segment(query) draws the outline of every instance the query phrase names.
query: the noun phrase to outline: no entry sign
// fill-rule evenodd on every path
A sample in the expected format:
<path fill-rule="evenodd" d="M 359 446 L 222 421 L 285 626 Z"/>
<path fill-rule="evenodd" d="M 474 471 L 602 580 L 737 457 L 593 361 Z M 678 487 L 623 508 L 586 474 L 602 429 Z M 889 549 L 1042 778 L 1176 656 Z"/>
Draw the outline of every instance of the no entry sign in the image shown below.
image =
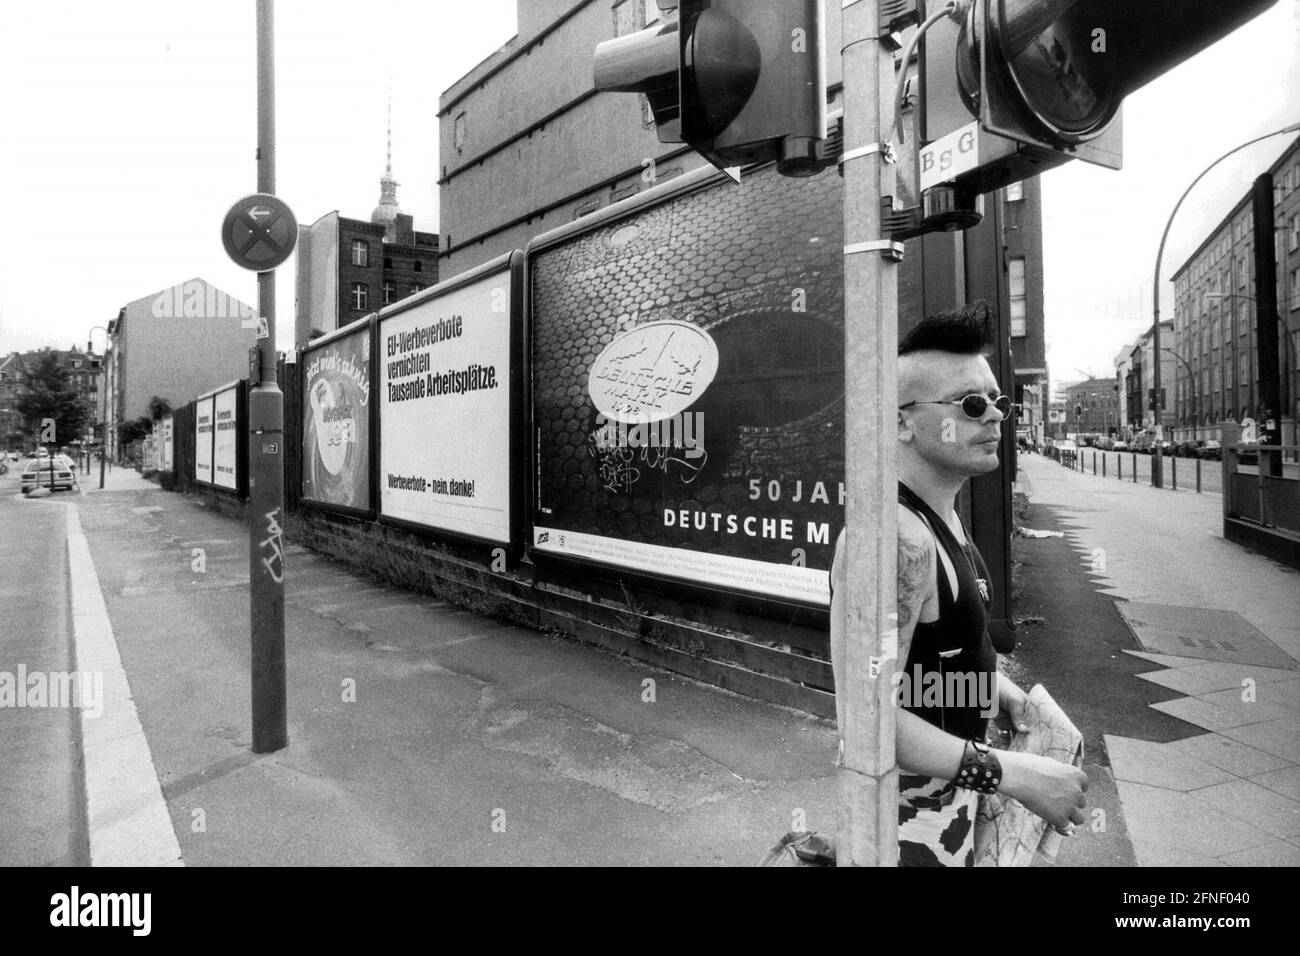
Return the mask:
<path fill-rule="evenodd" d="M 293 251 L 297 236 L 297 224 L 293 213 L 283 201 L 270 194 L 254 194 L 237 201 L 226 215 L 222 225 L 222 240 L 227 252 L 235 263 L 244 268 L 259 272 L 272 270 L 283 263 Z"/>

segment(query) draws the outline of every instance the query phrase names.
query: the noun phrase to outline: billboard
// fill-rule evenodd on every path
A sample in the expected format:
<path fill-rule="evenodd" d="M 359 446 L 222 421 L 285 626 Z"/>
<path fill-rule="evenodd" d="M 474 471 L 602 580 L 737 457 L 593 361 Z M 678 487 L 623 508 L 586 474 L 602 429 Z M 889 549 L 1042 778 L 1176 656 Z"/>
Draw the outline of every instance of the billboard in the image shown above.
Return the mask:
<path fill-rule="evenodd" d="M 173 420 L 170 415 L 163 418 L 161 422 L 162 441 L 160 470 L 169 471 L 173 470 L 173 454 L 174 450 L 173 441 Z"/>
<path fill-rule="evenodd" d="M 237 460 L 238 456 L 238 386 L 237 384 L 216 393 L 213 397 L 215 431 L 212 458 L 212 481 L 215 486 L 231 490 L 238 490 Z"/>
<path fill-rule="evenodd" d="M 379 375 L 379 513 L 384 520 L 480 541 L 510 545 L 519 543 L 519 493 L 524 435 L 519 432 L 521 389 L 522 310 L 520 306 L 522 255 L 517 253 L 495 260 L 380 312 L 377 332 Z"/>
<path fill-rule="evenodd" d="M 313 343 L 299 358 L 303 389 L 302 452 L 302 498 L 315 504 L 369 514 L 371 510 L 371 375 L 371 320 L 367 318 L 352 324 L 344 331 Z"/>
<path fill-rule="evenodd" d="M 536 462 L 532 547 L 535 553 L 609 565 L 646 576 L 818 607 L 829 603 L 828 575 L 835 537 L 842 524 L 844 479 L 842 184 L 833 170 L 807 179 L 783 178 L 769 167 L 746 176 L 741 187 L 708 169 L 540 237 L 527 250 Z"/>
<path fill-rule="evenodd" d="M 209 396 L 195 400 L 195 481 L 212 485 L 213 479 L 213 448 L 214 426 L 213 398 Z"/>

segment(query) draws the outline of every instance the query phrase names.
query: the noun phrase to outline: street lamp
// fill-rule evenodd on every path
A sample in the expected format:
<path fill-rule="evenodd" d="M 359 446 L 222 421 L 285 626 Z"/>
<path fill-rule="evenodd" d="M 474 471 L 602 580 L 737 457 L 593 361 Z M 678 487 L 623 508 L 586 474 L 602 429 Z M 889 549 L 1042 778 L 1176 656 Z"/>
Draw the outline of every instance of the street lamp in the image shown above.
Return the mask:
<path fill-rule="evenodd" d="M 87 337 L 88 342 L 93 342 L 91 334 L 97 329 L 105 332 L 105 346 L 100 358 L 100 373 L 103 381 L 104 397 L 103 405 L 101 409 L 101 443 L 100 458 L 101 462 L 99 486 L 100 491 L 104 488 L 105 476 L 105 462 L 107 455 L 108 399 L 107 353 L 109 345 L 109 330 L 100 324 L 90 328 Z"/>
<path fill-rule="evenodd" d="M 1158 356 L 1162 349 L 1160 342 L 1160 268 L 1168 235 L 1174 220 L 1183 202 L 1200 180 L 1222 161 L 1240 150 L 1271 137 L 1300 131 L 1300 123 L 1294 123 L 1283 128 L 1251 139 L 1233 148 L 1215 160 L 1200 173 L 1185 190 L 1176 203 L 1164 228 L 1156 257 L 1153 287 L 1153 353 Z M 1160 389 L 1160 363 L 1158 359 L 1153 363 L 1153 380 L 1156 430 L 1155 459 L 1152 472 L 1152 483 L 1154 487 L 1163 487 L 1163 476 L 1161 462 L 1161 442 L 1163 438 L 1161 415 L 1163 408 Z"/>

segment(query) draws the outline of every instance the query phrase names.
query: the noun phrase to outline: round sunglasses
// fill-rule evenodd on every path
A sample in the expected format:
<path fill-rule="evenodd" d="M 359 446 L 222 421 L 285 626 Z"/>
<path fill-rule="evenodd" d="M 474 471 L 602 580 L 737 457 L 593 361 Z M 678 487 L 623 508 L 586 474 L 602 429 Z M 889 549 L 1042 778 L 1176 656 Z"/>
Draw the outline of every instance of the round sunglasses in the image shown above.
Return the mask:
<path fill-rule="evenodd" d="M 958 400 L 936 401 L 913 401 L 899 406 L 900 411 L 915 405 L 928 404 L 955 404 L 960 405 L 963 412 L 967 417 L 973 420 L 981 420 L 991 404 L 1003 415 L 1004 419 L 1009 417 L 1014 401 L 1008 396 L 1002 395 L 992 401 L 984 394 L 972 394 Z"/>

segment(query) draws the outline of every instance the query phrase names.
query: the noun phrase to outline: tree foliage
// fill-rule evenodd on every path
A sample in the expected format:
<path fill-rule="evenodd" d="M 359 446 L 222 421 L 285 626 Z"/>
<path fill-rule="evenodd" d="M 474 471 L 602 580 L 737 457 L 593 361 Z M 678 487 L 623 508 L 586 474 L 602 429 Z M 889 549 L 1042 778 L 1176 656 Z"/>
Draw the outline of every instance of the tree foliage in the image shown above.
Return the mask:
<path fill-rule="evenodd" d="M 25 392 L 16 404 L 16 409 L 25 422 L 25 433 L 38 441 L 42 439 L 44 421 L 51 418 L 54 423 L 53 444 L 66 444 L 81 438 L 90 422 L 91 410 L 79 393 L 58 352 L 46 349 L 27 365 L 25 372 Z"/>
<path fill-rule="evenodd" d="M 156 395 L 151 398 L 148 406 L 149 416 L 151 420 L 158 420 L 163 418 L 172 412 L 172 406 L 168 399 Z"/>

